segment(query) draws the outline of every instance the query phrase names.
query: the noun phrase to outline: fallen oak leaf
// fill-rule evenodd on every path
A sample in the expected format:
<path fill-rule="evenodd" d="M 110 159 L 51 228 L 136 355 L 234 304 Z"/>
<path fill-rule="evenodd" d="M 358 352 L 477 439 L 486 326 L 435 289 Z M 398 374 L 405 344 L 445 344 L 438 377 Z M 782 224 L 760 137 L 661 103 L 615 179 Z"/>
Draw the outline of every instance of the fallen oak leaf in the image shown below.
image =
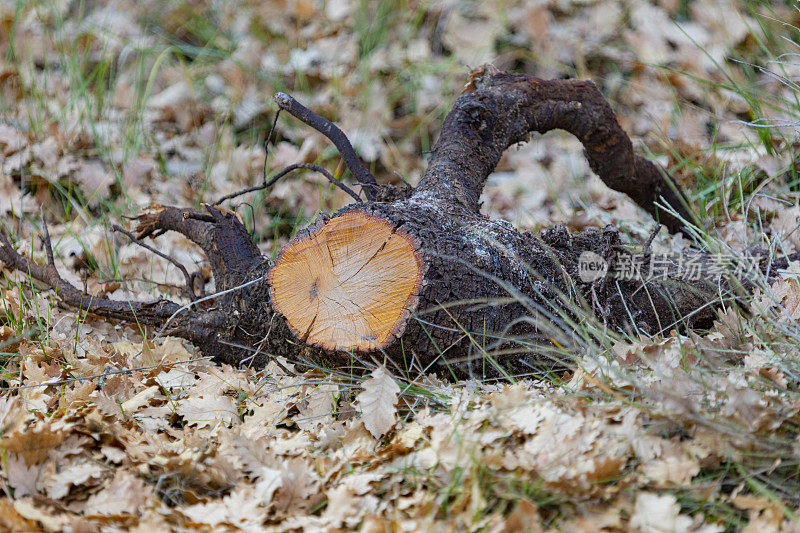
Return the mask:
<path fill-rule="evenodd" d="M 16 453 L 24 458 L 26 465 L 30 466 L 38 464 L 45 461 L 49 456 L 53 449 L 64 441 L 66 433 L 58 430 L 53 431 L 49 425 L 32 430 L 20 431 L 4 437 L 2 440 L 2 444 L 6 452 L 12 452 Z"/>
<path fill-rule="evenodd" d="M 772 288 L 777 301 L 779 301 L 783 308 L 782 318 L 785 320 L 796 320 L 800 319 L 800 282 L 795 278 L 789 278 L 787 279 L 780 279 L 773 284 Z"/>
<path fill-rule="evenodd" d="M 29 415 L 23 408 L 22 403 L 18 397 L 5 397 L 0 399 L 0 434 L 7 435 L 15 432 L 21 427 L 25 420 Z"/>
<path fill-rule="evenodd" d="M 188 425 L 195 425 L 199 428 L 213 426 L 217 421 L 222 422 L 227 425 L 239 419 L 239 416 L 235 401 L 230 396 L 216 396 L 214 397 L 193 397 L 181 400 L 177 404 L 177 411 L 184 419 Z"/>
<path fill-rule="evenodd" d="M 71 486 L 78 487 L 93 478 L 98 478 L 102 477 L 106 470 L 102 465 L 93 462 L 79 459 L 74 463 L 54 474 L 46 480 L 45 485 L 47 494 L 50 498 L 57 499 L 63 498 L 71 491 Z"/>
<path fill-rule="evenodd" d="M 108 516 L 133 515 L 138 514 L 141 509 L 153 496 L 153 489 L 138 477 L 125 470 L 119 470 L 111 480 L 107 482 L 104 489 L 90 497 L 85 506 L 84 513 L 88 516 Z"/>
<path fill-rule="evenodd" d="M 19 498 L 36 493 L 38 484 L 44 464 L 28 466 L 22 457 L 14 453 L 8 452 L 5 457 L 3 473 L 7 482 L 14 490 L 14 497 Z"/>
<path fill-rule="evenodd" d="M 671 494 L 659 495 L 654 493 L 642 492 L 636 496 L 635 509 L 629 524 L 634 530 L 651 533 L 671 531 L 676 532 L 688 532 L 692 523 L 692 519 L 686 515 L 680 513 L 680 507 L 675 496 Z"/>
<path fill-rule="evenodd" d="M 265 497 L 260 488 L 255 488 L 249 485 L 239 485 L 231 493 L 220 500 L 213 500 L 207 503 L 199 503 L 177 509 L 194 524 L 202 524 L 216 527 L 225 524 L 232 525 L 247 531 L 256 531 L 261 530 L 261 525 L 266 516 L 266 511 L 260 500 Z"/>
<path fill-rule="evenodd" d="M 110 188 L 115 182 L 114 175 L 107 171 L 104 166 L 100 161 L 92 160 L 81 160 L 78 163 L 74 176 L 74 180 L 78 183 L 82 190 L 89 198 L 90 204 L 97 205 L 101 199 L 107 198 L 110 194 Z"/>
<path fill-rule="evenodd" d="M 697 460 L 672 445 L 667 452 L 661 457 L 653 460 L 643 465 L 642 470 L 643 474 L 654 483 L 657 487 L 666 487 L 683 486 L 688 485 L 691 481 L 700 471 L 700 466 Z"/>
<path fill-rule="evenodd" d="M 305 396 L 305 401 L 300 408 L 300 416 L 293 419 L 300 429 L 314 430 L 320 426 L 329 424 L 333 420 L 332 416 L 336 399 L 339 389 L 337 385 L 325 383 L 312 388 Z"/>
<path fill-rule="evenodd" d="M 21 500 L 16 501 L 6 498 L 0 500 L 0 524 L 8 530 L 15 531 L 36 530 L 36 525 L 35 521 L 27 518 L 21 513 L 15 509 L 16 504 Z"/>
<path fill-rule="evenodd" d="M 362 385 L 363 391 L 356 397 L 365 427 L 375 438 L 381 437 L 395 424 L 396 404 L 400 388 L 383 366 L 379 366 Z"/>
<path fill-rule="evenodd" d="M 16 494 L 13 503 L 13 508 L 18 514 L 28 520 L 36 522 L 41 527 L 33 528 L 20 528 L 11 530 L 24 531 L 63 531 L 70 521 L 69 517 L 65 514 L 52 514 L 46 510 L 36 506 L 30 498 L 17 499 Z"/>
<path fill-rule="evenodd" d="M 113 397 L 101 391 L 96 393 L 92 399 L 93 403 L 102 414 L 110 417 L 114 417 L 124 419 L 126 414 L 122 410 L 120 401 L 116 398 Z"/>

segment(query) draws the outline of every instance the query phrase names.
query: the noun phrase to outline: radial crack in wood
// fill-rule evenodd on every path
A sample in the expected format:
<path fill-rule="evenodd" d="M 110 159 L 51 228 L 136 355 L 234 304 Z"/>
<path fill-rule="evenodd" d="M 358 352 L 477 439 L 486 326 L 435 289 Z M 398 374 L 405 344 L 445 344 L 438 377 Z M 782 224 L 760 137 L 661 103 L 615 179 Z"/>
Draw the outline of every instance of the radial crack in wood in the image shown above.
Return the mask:
<path fill-rule="evenodd" d="M 306 342 L 329 350 L 360 351 L 374 350 L 386 346 L 396 336 L 400 335 L 419 292 L 423 276 L 423 262 L 412 238 L 382 218 L 354 209 L 300 235 L 284 247 L 268 277 L 274 309 L 284 316 L 294 333 Z"/>

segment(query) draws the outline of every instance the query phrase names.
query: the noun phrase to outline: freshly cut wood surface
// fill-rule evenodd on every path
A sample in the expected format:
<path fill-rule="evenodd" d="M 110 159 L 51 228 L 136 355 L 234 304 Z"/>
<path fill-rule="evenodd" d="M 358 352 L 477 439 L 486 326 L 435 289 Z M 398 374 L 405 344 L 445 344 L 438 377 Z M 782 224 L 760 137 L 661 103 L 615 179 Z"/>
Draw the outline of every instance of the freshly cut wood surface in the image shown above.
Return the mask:
<path fill-rule="evenodd" d="M 286 245 L 269 274 L 272 301 L 276 310 L 284 316 L 297 336 L 309 343 L 331 350 L 372 350 L 385 346 L 404 326 L 410 304 L 417 296 L 422 278 L 421 259 L 410 237 L 396 230 L 393 224 L 381 218 L 358 211 L 350 211 L 327 222 L 318 230 L 298 238 Z"/>

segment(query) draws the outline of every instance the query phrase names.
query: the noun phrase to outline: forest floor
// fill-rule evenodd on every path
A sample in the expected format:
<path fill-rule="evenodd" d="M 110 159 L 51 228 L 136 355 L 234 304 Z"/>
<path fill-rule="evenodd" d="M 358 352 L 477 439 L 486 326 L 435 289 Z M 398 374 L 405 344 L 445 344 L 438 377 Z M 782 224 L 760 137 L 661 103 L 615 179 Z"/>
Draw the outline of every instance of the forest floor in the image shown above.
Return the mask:
<path fill-rule="evenodd" d="M 320 369 L 294 372 L 292 361 L 278 361 L 262 369 L 214 365 L 189 343 L 66 309 L 23 274 L 0 267 L 0 529 L 61 531 L 262 530 L 461 531 L 800 531 L 800 265 L 794 264 L 771 286 L 765 282 L 755 291 L 749 312 L 726 306 L 712 330 L 659 337 L 619 337 L 602 344 L 586 334 L 581 350 L 568 355 L 570 371 L 544 377 L 516 376 L 511 383 L 445 382 L 431 376 L 374 375 L 360 378 Z M 59 2 L 0 2 L 0 225 L 28 255 L 42 261 L 40 209 L 48 221 L 61 275 L 95 294 L 149 300 L 164 294 L 180 300 L 181 272 L 109 230 L 152 204 L 192 206 L 261 181 L 267 135 L 275 115 L 274 92 L 283 90 L 342 127 L 379 181 L 417 183 L 441 122 L 473 67 L 485 62 L 537 76 L 591 78 L 611 102 L 637 150 L 670 169 L 687 192 L 700 219 L 696 245 L 732 258 L 755 243 L 777 255 L 800 251 L 800 175 L 795 171 L 800 115 L 800 12 L 785 3 L 717 0 L 391 1 L 316 0 Z M 534 232 L 560 222 L 572 230 L 615 223 L 634 242 L 644 242 L 656 226 L 646 214 L 591 175 L 576 139 L 553 132 L 507 152 L 484 192 L 483 212 Z M 249 198 L 238 209 L 265 254 L 271 255 L 316 214 L 347 204 L 351 199 L 313 174 L 299 174 Z M 322 136 L 283 114 L 269 152 L 268 172 L 302 161 L 341 170 L 338 153 Z M 159 249 L 202 271 L 200 251 L 169 233 L 156 241 Z M 689 240 L 660 233 L 652 249 L 673 254 L 689 246 Z"/>

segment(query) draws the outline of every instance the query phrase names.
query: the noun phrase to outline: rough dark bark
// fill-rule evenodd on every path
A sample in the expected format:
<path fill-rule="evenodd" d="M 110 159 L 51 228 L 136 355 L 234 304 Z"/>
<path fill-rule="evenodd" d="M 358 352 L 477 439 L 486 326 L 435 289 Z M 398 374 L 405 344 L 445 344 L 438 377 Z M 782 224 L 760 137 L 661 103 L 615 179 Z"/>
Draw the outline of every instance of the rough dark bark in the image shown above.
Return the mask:
<path fill-rule="evenodd" d="M 517 231 L 509 222 L 489 219 L 479 213 L 478 199 L 486 179 L 507 147 L 527 139 L 531 131 L 545 132 L 557 128 L 572 132 L 584 145 L 591 167 L 610 187 L 626 193 L 674 232 L 683 229 L 683 223 L 655 206 L 659 199 L 672 207 L 683 219 L 692 220 L 688 203 L 669 176 L 653 164 L 633 154 L 631 143 L 593 83 L 568 80 L 542 80 L 485 66 L 473 71 L 468 85 L 446 119 L 427 170 L 417 188 L 405 190 L 376 185 L 340 132 L 284 94 L 277 97 L 280 107 L 332 137 L 371 200 L 352 204 L 333 214 L 326 214 L 294 238 L 303 239 L 333 218 L 355 209 L 382 219 L 413 239 L 424 266 L 424 278 L 401 335 L 370 351 L 325 350 L 292 332 L 285 318 L 272 308 L 268 275 L 273 263 L 261 255 L 235 213 L 208 204 L 203 212 L 159 205 L 138 218 L 138 240 L 177 230 L 201 247 L 211 263 L 217 294 L 212 302 L 202 299 L 188 309 L 164 300 L 152 303 L 120 302 L 91 297 L 62 280 L 51 260 L 46 267 L 35 265 L 15 252 L 7 238 L 0 239 L 0 261 L 52 287 L 66 304 L 103 316 L 147 324 L 196 343 L 206 353 L 224 362 L 263 365 L 274 355 L 335 369 L 358 368 L 386 360 L 413 375 L 434 371 L 447 376 L 500 376 L 530 372 L 557 357 L 561 347 L 581 342 L 574 326 L 592 313 L 609 332 L 636 329 L 653 335 L 677 327 L 709 326 L 720 295 L 735 296 L 734 291 L 720 276 L 687 282 L 673 265 L 658 279 L 601 279 L 583 282 L 577 268 L 583 251 L 616 261 L 634 253 L 621 245 L 617 229 L 590 230 L 575 236 L 559 226 L 537 235 Z M 698 261 L 708 263 L 708 258 L 697 252 Z"/>
<path fill-rule="evenodd" d="M 503 152 L 510 146 L 528 140 L 531 132 L 544 133 L 554 129 L 562 129 L 575 135 L 585 147 L 585 153 L 592 169 L 610 188 L 625 193 L 674 233 L 683 229 L 685 223 L 656 206 L 660 199 L 688 222 L 694 221 L 688 201 L 665 171 L 634 153 L 630 139 L 619 125 L 612 109 L 592 81 L 566 80 L 544 80 L 525 75 L 500 72 L 489 64 L 473 71 L 468 84 L 446 119 L 426 172 L 417 188 L 417 195 L 427 193 L 441 202 L 456 202 L 477 213 L 479 197 L 486 179 L 498 163 Z"/>

